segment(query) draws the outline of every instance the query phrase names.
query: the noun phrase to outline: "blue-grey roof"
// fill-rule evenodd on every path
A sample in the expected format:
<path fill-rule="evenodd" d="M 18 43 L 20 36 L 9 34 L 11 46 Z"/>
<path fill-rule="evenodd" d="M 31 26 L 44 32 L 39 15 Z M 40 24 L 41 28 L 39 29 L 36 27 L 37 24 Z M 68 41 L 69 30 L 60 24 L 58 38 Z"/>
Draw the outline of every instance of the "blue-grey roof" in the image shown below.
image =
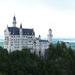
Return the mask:
<path fill-rule="evenodd" d="M 39 40 L 39 42 L 48 42 L 48 40 Z"/>
<path fill-rule="evenodd" d="M 20 28 L 16 27 L 8 27 L 8 29 L 12 36 L 13 35 L 19 35 L 20 34 L 19 31 L 20 33 Z M 35 35 L 34 30 L 32 29 L 22 29 L 22 34 L 25 35 Z"/>
<path fill-rule="evenodd" d="M 15 35 L 19 35 L 19 28 L 15 27 L 8 27 L 8 29 L 11 34 L 12 36 L 12 34 Z"/>
<path fill-rule="evenodd" d="M 22 29 L 23 33 L 23 35 L 35 35 L 34 30 L 32 29 Z"/>
<path fill-rule="evenodd" d="M 39 40 L 39 38 L 36 38 L 36 40 Z"/>

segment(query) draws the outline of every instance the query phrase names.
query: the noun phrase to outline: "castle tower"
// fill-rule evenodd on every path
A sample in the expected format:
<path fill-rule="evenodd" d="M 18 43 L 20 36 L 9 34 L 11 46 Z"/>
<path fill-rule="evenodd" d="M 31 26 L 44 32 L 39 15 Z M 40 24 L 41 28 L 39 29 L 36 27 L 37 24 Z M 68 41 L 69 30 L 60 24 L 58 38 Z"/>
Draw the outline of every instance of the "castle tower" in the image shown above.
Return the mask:
<path fill-rule="evenodd" d="M 20 50 L 22 50 L 22 24 L 20 24 L 20 31 L 19 29 L 20 37 Z"/>
<path fill-rule="evenodd" d="M 16 27 L 16 22 L 17 24 L 16 19 L 16 18 L 14 14 L 12 25 L 13 23 L 13 27 Z"/>
<path fill-rule="evenodd" d="M 52 40 L 52 36 L 53 38 L 52 31 L 50 28 L 48 31 L 48 40 L 51 44 Z"/>
<path fill-rule="evenodd" d="M 20 35 L 22 35 L 22 24 L 20 24 Z"/>
<path fill-rule="evenodd" d="M 39 41 L 41 39 L 41 35 L 39 35 Z"/>

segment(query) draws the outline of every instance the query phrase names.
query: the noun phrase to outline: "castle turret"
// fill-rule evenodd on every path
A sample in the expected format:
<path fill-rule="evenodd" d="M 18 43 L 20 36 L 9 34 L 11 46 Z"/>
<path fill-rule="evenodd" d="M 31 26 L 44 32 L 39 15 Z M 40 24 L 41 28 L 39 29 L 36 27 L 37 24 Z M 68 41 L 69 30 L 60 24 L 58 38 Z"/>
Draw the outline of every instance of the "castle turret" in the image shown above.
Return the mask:
<path fill-rule="evenodd" d="M 52 36 L 53 38 L 52 31 L 50 28 L 48 31 L 48 40 L 51 44 L 52 40 Z"/>
<path fill-rule="evenodd" d="M 20 24 L 20 35 L 22 35 L 22 24 Z"/>
<path fill-rule="evenodd" d="M 20 50 L 22 50 L 22 40 L 23 42 L 22 37 L 22 24 L 20 24 L 20 31 L 19 29 L 20 33 L 19 31 L 20 35 Z"/>
<path fill-rule="evenodd" d="M 14 14 L 12 25 L 13 23 L 13 27 L 16 27 L 16 22 L 17 24 L 16 19 L 16 18 Z"/>
<path fill-rule="evenodd" d="M 38 39 L 39 37 L 39 41 L 41 39 L 41 35 L 39 35 Z"/>

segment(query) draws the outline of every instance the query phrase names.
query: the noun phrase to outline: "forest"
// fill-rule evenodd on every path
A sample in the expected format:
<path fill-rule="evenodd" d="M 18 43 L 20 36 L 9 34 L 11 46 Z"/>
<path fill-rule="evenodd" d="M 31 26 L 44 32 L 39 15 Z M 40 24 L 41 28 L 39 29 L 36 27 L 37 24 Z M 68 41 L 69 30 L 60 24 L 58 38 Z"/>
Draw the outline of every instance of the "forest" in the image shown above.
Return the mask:
<path fill-rule="evenodd" d="M 22 49 L 21 51 L 17 50 L 9 53 L 7 50 L 1 47 L 0 48 L 0 75 L 75 75 L 75 55 L 72 49 L 71 48 L 71 47 L 68 48 L 63 41 L 60 45 L 59 41 L 56 45 L 53 45 L 52 43 L 49 45 L 48 54 L 46 57 L 39 56 L 39 58 L 35 53 L 31 53 L 29 49 Z"/>

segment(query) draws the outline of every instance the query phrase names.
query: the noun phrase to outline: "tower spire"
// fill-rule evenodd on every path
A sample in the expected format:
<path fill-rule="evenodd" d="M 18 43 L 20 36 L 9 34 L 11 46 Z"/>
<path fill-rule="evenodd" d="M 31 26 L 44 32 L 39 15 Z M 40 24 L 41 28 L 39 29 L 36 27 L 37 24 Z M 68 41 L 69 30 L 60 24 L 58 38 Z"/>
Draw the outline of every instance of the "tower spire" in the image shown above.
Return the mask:
<path fill-rule="evenodd" d="M 22 24 L 21 22 L 20 27 L 22 30 Z"/>
<path fill-rule="evenodd" d="M 16 22 L 17 24 L 16 19 L 16 18 L 14 14 L 12 25 L 13 23 L 13 27 L 16 27 Z"/>

